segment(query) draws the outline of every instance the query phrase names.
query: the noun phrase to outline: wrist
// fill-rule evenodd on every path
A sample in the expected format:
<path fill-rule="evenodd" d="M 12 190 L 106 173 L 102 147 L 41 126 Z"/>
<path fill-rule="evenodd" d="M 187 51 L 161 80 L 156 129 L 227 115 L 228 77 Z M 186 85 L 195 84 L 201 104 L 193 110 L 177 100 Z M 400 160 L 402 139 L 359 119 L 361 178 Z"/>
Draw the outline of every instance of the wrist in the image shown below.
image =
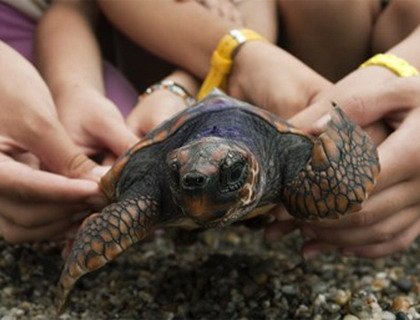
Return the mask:
<path fill-rule="evenodd" d="M 254 102 L 252 98 L 254 95 L 252 90 L 256 88 L 253 82 L 255 72 L 257 72 L 259 67 L 258 60 L 261 52 L 269 52 L 273 49 L 273 45 L 267 42 L 261 41 L 252 41 L 243 44 L 236 54 L 233 64 L 231 73 L 228 79 L 228 88 L 227 93 L 236 98 L 251 101 L 249 102 Z"/>
<path fill-rule="evenodd" d="M 202 99 L 215 88 L 217 88 L 228 91 L 228 78 L 231 72 L 234 60 L 243 45 L 248 42 L 257 40 L 262 41 L 266 41 L 263 37 L 254 31 L 249 29 L 234 29 L 222 37 L 212 55 L 211 60 L 211 67 L 197 95 L 198 99 Z"/>
<path fill-rule="evenodd" d="M 188 107 L 195 104 L 195 100 L 190 93 L 185 87 L 178 83 L 172 80 L 165 79 L 152 85 L 145 90 L 145 92 L 140 95 L 139 98 L 141 100 L 157 92 L 162 91 L 169 94 L 168 96 L 175 97 L 182 100 Z"/>
<path fill-rule="evenodd" d="M 190 74 L 182 70 L 176 70 L 171 74 L 163 80 L 175 81 L 174 82 L 180 85 L 190 94 L 194 97 L 197 93 L 199 88 L 199 83 L 195 77 L 194 77 Z"/>

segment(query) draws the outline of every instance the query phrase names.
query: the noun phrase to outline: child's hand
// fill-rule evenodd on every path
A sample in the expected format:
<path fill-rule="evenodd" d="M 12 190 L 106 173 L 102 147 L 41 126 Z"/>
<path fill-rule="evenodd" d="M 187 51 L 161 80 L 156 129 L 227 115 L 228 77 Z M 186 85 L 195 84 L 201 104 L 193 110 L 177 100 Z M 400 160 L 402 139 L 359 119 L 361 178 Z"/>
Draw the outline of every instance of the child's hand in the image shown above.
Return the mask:
<path fill-rule="evenodd" d="M 0 118 L 0 234 L 9 242 L 14 243 L 49 239 L 65 232 L 73 222 L 81 218 L 76 213 L 86 211 L 90 204 L 101 204 L 101 195 L 97 183 L 102 173 L 97 165 L 83 154 L 80 148 L 74 144 L 59 121 L 52 98 L 45 84 L 32 66 L 15 52 L 0 42 L 0 63 L 2 70 L 0 77 L 0 98 L 2 114 Z"/>
<path fill-rule="evenodd" d="M 187 107 L 186 101 L 168 90 L 164 89 L 160 89 L 153 92 L 149 95 L 143 95 L 136 106 L 127 118 L 127 125 L 135 134 L 141 137 L 153 129 L 161 123 Z"/>
<path fill-rule="evenodd" d="M 327 88 L 331 86 L 329 82 L 304 64 L 285 51 L 267 42 L 259 41 L 250 41 L 242 46 L 239 51 L 234 60 L 233 69 L 229 79 L 228 93 L 234 97 L 250 102 L 258 106 L 268 110 L 286 119 L 291 117 L 308 106 L 314 97 Z"/>
<path fill-rule="evenodd" d="M 61 121 L 75 143 L 82 148 L 85 154 L 92 155 L 105 151 L 110 151 L 117 156 L 121 155 L 131 146 L 139 140 L 129 129 L 125 123 L 123 117 L 117 107 L 109 100 L 96 90 L 92 88 L 86 88 L 76 87 L 74 88 L 68 88 L 56 96 L 56 101 L 58 113 Z"/>
<path fill-rule="evenodd" d="M 420 186 L 420 143 L 418 139 L 420 132 L 419 124 L 420 118 L 420 109 L 414 109 L 408 115 L 399 128 L 386 139 L 378 148 L 381 165 L 380 179 L 374 193 L 364 204 L 361 211 L 347 216 L 337 221 L 322 221 L 303 225 L 303 233 L 314 239 L 305 245 L 303 251 L 305 256 L 310 257 L 327 250 L 338 249 L 346 255 L 354 255 L 368 257 L 381 257 L 399 251 L 407 249 L 420 234 L 420 196 L 419 192 Z"/>
<path fill-rule="evenodd" d="M 347 254 L 369 257 L 381 257 L 408 248 L 420 233 L 420 197 L 418 191 L 420 187 L 420 144 L 417 138 L 420 133 L 419 125 L 420 113 L 419 105 L 420 99 L 420 77 L 399 78 L 383 68 L 365 68 L 357 71 L 336 85 L 325 97 L 293 119 L 309 128 L 311 119 L 307 114 L 312 113 L 312 124 L 327 109 L 329 97 L 339 98 L 340 91 L 343 103 L 337 100 L 347 114 L 362 126 L 368 126 L 380 120 L 387 123 L 389 127 L 395 130 L 378 147 L 381 171 L 377 186 L 369 199 L 364 203 L 361 211 L 344 217 L 339 220 L 328 220 L 302 224 L 303 234 L 313 239 L 303 247 L 304 256 L 311 257 L 318 253 L 337 249 Z M 376 137 L 381 137 L 380 142 L 386 134 L 376 125 Z M 270 229 L 270 235 L 276 235 L 276 225 Z M 380 73 L 385 76 L 381 82 Z M 326 121 L 321 120 L 320 125 Z M 369 75 L 374 77 L 369 80 Z"/>

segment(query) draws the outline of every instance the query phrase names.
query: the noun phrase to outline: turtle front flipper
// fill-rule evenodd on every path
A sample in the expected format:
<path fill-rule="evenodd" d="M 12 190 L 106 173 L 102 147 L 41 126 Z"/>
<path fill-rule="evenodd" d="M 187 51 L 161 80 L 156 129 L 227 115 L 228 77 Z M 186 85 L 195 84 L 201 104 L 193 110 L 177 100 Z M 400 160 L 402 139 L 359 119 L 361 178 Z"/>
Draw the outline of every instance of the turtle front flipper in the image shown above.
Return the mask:
<path fill-rule="evenodd" d="M 158 209 L 157 201 L 153 198 L 144 196 L 136 199 L 129 199 L 111 204 L 104 209 L 102 213 L 97 213 L 90 216 L 85 220 L 79 230 L 69 255 L 66 261 L 60 277 L 56 302 L 57 311 L 60 313 L 64 310 L 67 298 L 69 293 L 78 279 L 85 274 L 98 269 L 114 259 L 125 250 L 148 235 L 156 224 Z"/>
<path fill-rule="evenodd" d="M 291 181 L 284 187 L 282 200 L 290 214 L 297 218 L 308 219 L 337 218 L 341 215 L 360 210 L 361 204 L 372 190 L 375 184 L 380 169 L 377 151 L 375 146 L 367 134 L 349 119 L 339 107 L 334 107 L 331 117 L 326 129 L 318 138 L 314 139 L 314 143 L 311 157 L 303 170 L 301 170 L 296 178 Z"/>

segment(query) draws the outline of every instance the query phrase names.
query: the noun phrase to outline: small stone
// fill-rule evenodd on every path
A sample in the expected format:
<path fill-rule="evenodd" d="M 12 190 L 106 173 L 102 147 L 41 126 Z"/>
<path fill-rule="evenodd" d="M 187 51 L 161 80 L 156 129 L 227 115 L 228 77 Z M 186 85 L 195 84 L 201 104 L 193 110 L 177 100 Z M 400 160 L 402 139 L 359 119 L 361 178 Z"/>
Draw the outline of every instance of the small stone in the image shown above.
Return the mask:
<path fill-rule="evenodd" d="M 358 317 L 351 314 L 348 314 L 344 316 L 343 319 L 344 320 L 360 320 Z"/>
<path fill-rule="evenodd" d="M 341 308 L 340 307 L 338 304 L 333 303 L 329 303 L 327 304 L 326 305 L 326 309 L 332 314 L 339 312 Z"/>
<path fill-rule="evenodd" d="M 225 236 L 225 240 L 229 243 L 233 245 L 237 245 L 241 242 L 241 238 L 235 233 L 234 232 L 230 232 Z"/>
<path fill-rule="evenodd" d="M 296 295 L 297 293 L 297 289 L 295 285 L 286 285 L 281 288 L 283 289 L 281 289 L 284 294 L 291 295 Z"/>
<path fill-rule="evenodd" d="M 387 311 L 383 311 L 381 314 L 381 319 L 384 320 L 395 320 L 396 318 L 396 316 L 391 312 Z"/>
<path fill-rule="evenodd" d="M 13 296 L 16 291 L 17 290 L 13 287 L 9 286 L 2 288 L 2 292 L 6 297 L 10 297 Z"/>
<path fill-rule="evenodd" d="M 336 293 L 332 296 L 334 302 L 341 306 L 343 306 L 347 304 L 351 297 L 351 292 L 348 290 L 342 290 L 340 289 L 336 291 Z"/>
<path fill-rule="evenodd" d="M 382 278 L 377 278 L 373 279 L 371 286 L 372 287 L 372 291 L 379 292 L 377 291 L 381 291 L 385 288 L 389 286 L 389 280 Z"/>
<path fill-rule="evenodd" d="M 325 295 L 321 294 L 318 294 L 318 295 L 315 300 L 314 299 L 313 305 L 318 307 L 322 306 L 326 303 L 326 299 Z"/>
<path fill-rule="evenodd" d="M 407 313 L 409 309 L 412 304 L 411 300 L 406 296 L 398 296 L 400 297 L 396 297 L 392 302 L 392 309 L 395 311 Z"/>
<path fill-rule="evenodd" d="M 263 308 L 264 308 L 266 309 L 271 307 L 271 302 L 268 300 L 264 300 L 262 303 Z"/>
<path fill-rule="evenodd" d="M 397 312 L 396 315 L 396 320 L 410 320 L 408 316 L 405 313 L 401 312 Z"/>
<path fill-rule="evenodd" d="M 395 285 L 402 291 L 406 293 L 408 293 L 413 287 L 413 281 L 409 278 L 404 278 L 395 282 Z"/>
<path fill-rule="evenodd" d="M 265 285 L 267 282 L 269 278 L 267 274 L 263 273 L 259 274 L 254 277 L 254 281 L 259 285 Z"/>
<path fill-rule="evenodd" d="M 315 284 L 312 288 L 312 292 L 315 294 L 321 293 L 325 293 L 327 291 L 328 285 L 322 281 Z"/>

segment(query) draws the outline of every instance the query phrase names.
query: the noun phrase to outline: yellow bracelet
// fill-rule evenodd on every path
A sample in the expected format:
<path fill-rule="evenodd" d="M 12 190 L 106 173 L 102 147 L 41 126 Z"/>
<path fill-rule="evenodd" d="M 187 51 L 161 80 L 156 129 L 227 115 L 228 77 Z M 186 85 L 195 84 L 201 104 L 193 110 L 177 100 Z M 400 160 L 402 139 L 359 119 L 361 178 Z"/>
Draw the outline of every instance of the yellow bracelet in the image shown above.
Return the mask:
<path fill-rule="evenodd" d="M 369 66 L 380 66 L 384 67 L 388 69 L 400 77 L 407 77 L 418 76 L 419 74 L 418 70 L 413 66 L 403 59 L 391 54 L 376 54 L 365 62 L 359 67 L 363 68 Z"/>
<path fill-rule="evenodd" d="M 226 90 L 227 84 L 227 78 L 230 73 L 233 63 L 233 58 L 236 53 L 239 46 L 248 41 L 257 40 L 265 40 L 263 37 L 254 31 L 249 29 L 233 29 L 221 39 L 216 49 L 213 53 L 211 60 L 211 67 L 201 87 L 197 96 L 199 100 L 205 97 L 212 89 L 217 88 L 224 90 Z"/>

